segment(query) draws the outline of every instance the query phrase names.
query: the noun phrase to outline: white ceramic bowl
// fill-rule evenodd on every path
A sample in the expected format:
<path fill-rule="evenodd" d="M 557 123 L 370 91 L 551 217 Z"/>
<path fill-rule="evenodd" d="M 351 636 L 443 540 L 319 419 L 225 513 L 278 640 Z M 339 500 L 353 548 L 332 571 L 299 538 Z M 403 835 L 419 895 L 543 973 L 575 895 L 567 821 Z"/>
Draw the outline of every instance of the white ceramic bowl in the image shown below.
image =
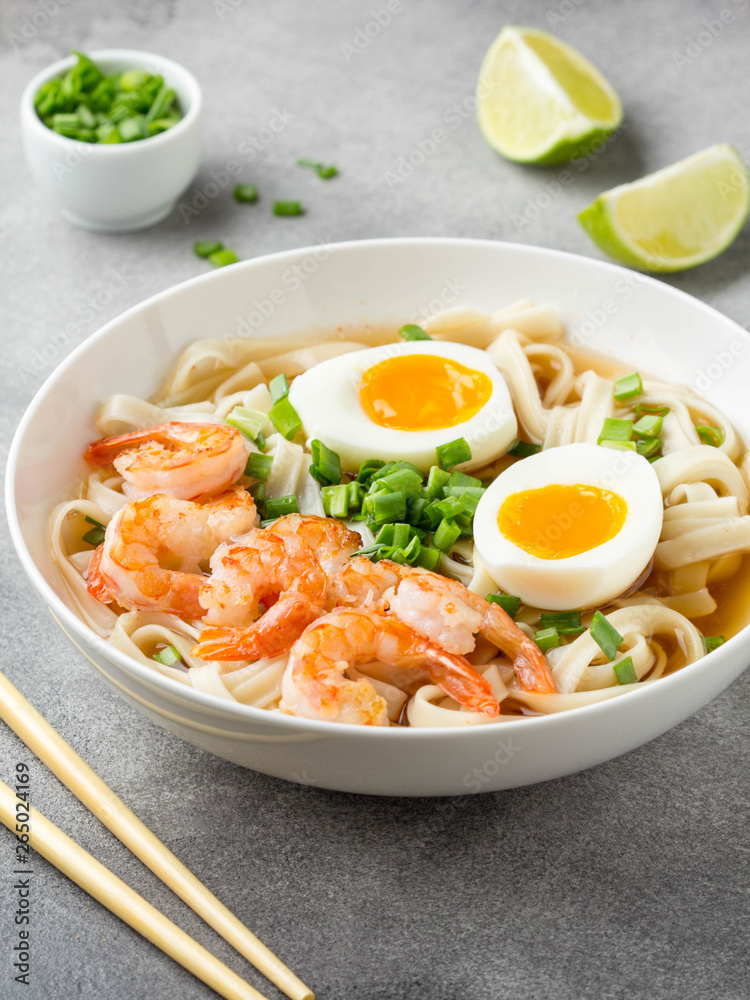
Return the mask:
<path fill-rule="evenodd" d="M 59 135 L 47 127 L 38 116 L 34 107 L 34 97 L 42 84 L 63 74 L 75 61 L 76 57 L 70 56 L 48 67 L 34 77 L 24 90 L 20 107 L 23 144 L 31 170 L 39 184 L 60 204 L 64 216 L 72 223 L 87 230 L 111 233 L 139 230 L 155 224 L 167 216 L 197 173 L 200 151 L 202 107 L 201 89 L 193 75 L 179 64 L 156 54 L 136 50 L 114 49 L 87 53 L 106 75 L 131 69 L 140 69 L 163 76 L 165 83 L 176 91 L 183 119 L 170 129 L 148 139 L 119 144 L 84 143 Z"/>
<path fill-rule="evenodd" d="M 160 726 L 213 753 L 264 773 L 338 790 L 391 795 L 443 795 L 503 789 L 561 776 L 611 759 L 663 733 L 708 702 L 741 673 L 750 659 L 750 627 L 705 658 L 645 688 L 599 704 L 551 716 L 449 730 L 392 730 L 310 721 L 269 713 L 202 694 L 127 658 L 88 630 L 70 608 L 48 550 L 46 526 L 50 508 L 73 489 L 84 468 L 80 452 L 95 435 L 94 414 L 110 393 L 124 392 L 146 397 L 155 390 L 182 348 L 199 337 L 324 331 L 338 326 L 419 321 L 425 310 L 464 304 L 490 311 L 523 297 L 556 305 L 574 340 L 616 356 L 638 369 L 701 387 L 750 440 L 750 411 L 747 406 L 749 336 L 740 327 L 705 305 L 671 287 L 615 266 L 544 249 L 489 242 L 442 239 L 406 239 L 351 243 L 283 253 L 238 264 L 186 282 L 135 307 L 91 337 L 60 366 L 39 392 L 17 430 L 8 462 L 7 507 L 12 535 L 24 568 L 61 628 L 86 657 L 138 708 Z"/>

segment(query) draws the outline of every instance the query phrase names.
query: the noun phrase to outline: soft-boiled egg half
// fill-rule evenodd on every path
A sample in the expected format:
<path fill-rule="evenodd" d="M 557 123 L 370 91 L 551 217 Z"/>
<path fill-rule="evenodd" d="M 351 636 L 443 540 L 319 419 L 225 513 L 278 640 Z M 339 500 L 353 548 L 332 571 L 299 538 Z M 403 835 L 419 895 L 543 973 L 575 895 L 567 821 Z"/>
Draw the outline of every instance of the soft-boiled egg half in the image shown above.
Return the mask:
<path fill-rule="evenodd" d="M 366 459 L 407 460 L 425 473 L 437 462 L 435 448 L 462 437 L 469 443 L 473 458 L 460 469 L 478 468 L 505 453 L 517 434 L 517 423 L 506 381 L 485 351 L 449 342 L 414 341 L 357 351 L 322 362 L 294 379 L 288 397 L 300 417 L 308 440 L 318 438 L 340 455 L 343 468 L 352 472 Z"/>
<path fill-rule="evenodd" d="M 617 450 L 590 444 L 572 444 L 546 450 L 514 464 L 498 476 L 481 498 L 474 519 L 475 547 L 497 587 L 534 607 L 559 611 L 600 607 L 631 588 L 648 566 L 660 536 L 663 516 L 662 494 L 657 476 L 648 460 L 632 451 Z"/>

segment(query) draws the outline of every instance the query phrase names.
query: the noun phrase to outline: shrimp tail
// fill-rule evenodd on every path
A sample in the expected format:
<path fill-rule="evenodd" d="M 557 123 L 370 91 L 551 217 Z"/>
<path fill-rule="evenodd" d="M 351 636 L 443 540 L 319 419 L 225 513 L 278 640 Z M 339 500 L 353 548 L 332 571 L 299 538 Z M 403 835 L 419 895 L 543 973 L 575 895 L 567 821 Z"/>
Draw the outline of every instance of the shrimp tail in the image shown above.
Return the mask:
<path fill-rule="evenodd" d="M 251 660 L 276 656 L 288 651 L 294 642 L 310 624 L 323 614 L 322 609 L 295 595 L 289 595 L 276 602 L 258 621 L 249 626 L 205 626 L 201 633 L 200 640 L 191 650 L 192 655 L 204 659 L 224 661 Z"/>
<path fill-rule="evenodd" d="M 84 460 L 92 465 L 106 466 L 111 464 L 113 459 L 124 450 L 134 448 L 146 441 L 160 439 L 163 435 L 163 426 L 131 432 L 120 435 L 104 438 L 91 442 L 83 454 Z"/>
<path fill-rule="evenodd" d="M 112 604 L 113 598 L 108 589 L 101 568 L 101 562 L 104 551 L 104 543 L 101 543 L 95 550 L 90 561 L 87 579 L 87 590 L 95 599 L 104 604 Z"/>
<path fill-rule="evenodd" d="M 431 678 L 445 693 L 470 710 L 492 718 L 497 717 L 500 711 L 499 704 L 487 680 L 474 669 L 463 656 L 447 653 L 434 643 L 425 642 L 425 653 L 429 655 L 427 668 Z"/>
<path fill-rule="evenodd" d="M 488 604 L 483 616 L 482 635 L 511 657 L 515 674 L 522 687 L 527 691 L 545 694 L 556 693 L 556 687 L 546 658 L 535 642 L 525 635 L 512 619 L 497 604 Z"/>

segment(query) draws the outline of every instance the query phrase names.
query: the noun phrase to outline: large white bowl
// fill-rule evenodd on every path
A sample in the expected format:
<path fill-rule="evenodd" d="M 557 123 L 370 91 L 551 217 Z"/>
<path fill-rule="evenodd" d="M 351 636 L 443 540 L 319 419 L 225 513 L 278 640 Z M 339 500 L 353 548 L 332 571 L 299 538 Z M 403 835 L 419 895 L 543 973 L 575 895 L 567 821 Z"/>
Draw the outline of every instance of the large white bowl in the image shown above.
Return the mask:
<path fill-rule="evenodd" d="M 128 311 L 85 342 L 50 377 L 29 408 L 14 438 L 8 464 L 7 507 L 12 536 L 25 570 L 63 631 L 103 674 L 151 720 L 189 742 L 241 765 L 286 779 L 351 792 L 399 795 L 451 795 L 507 788 L 561 776 L 609 760 L 661 734 L 707 703 L 740 674 L 750 659 L 749 627 L 703 660 L 638 691 L 595 705 L 551 716 L 449 730 L 389 730 L 302 720 L 243 706 L 185 687 L 126 657 L 87 629 L 71 610 L 47 546 L 47 517 L 52 506 L 71 491 L 83 469 L 81 450 L 95 435 L 94 415 L 109 394 L 121 391 L 146 397 L 153 393 L 182 348 L 198 337 L 320 332 L 339 326 L 417 321 L 428 311 L 462 303 L 489 311 L 524 297 L 556 306 L 575 341 L 611 354 L 641 370 L 702 388 L 750 440 L 750 410 L 747 405 L 749 338 L 740 327 L 707 306 L 666 285 L 615 266 L 554 251 L 491 242 L 443 239 L 405 239 L 352 243 L 287 252 L 234 265 L 177 286 Z"/>

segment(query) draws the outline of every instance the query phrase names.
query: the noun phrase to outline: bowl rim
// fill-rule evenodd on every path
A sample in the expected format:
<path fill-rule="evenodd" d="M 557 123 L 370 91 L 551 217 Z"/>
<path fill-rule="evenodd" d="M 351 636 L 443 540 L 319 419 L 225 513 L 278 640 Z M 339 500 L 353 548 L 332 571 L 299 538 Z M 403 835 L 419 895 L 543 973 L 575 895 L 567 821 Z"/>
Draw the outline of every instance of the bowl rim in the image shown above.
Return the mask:
<path fill-rule="evenodd" d="M 5 500 L 6 516 L 16 553 L 27 576 L 53 614 L 108 661 L 113 661 L 126 673 L 135 674 L 139 681 L 162 689 L 165 695 L 181 695 L 190 703 L 219 715 L 225 712 L 230 718 L 298 731 L 329 735 L 356 735 L 365 739 L 429 740 L 437 736 L 453 739 L 469 739 L 488 732 L 513 734 L 532 731 L 542 725 L 549 729 L 583 713 L 605 717 L 616 712 L 621 696 L 547 715 L 523 717 L 496 723 L 474 724 L 445 727 L 411 727 L 367 726 L 290 716 L 225 699 L 178 682 L 122 653 L 88 627 L 54 591 L 36 565 L 24 541 L 15 502 L 15 481 L 21 441 L 50 388 L 69 371 L 92 345 L 104 339 L 122 321 L 145 309 L 180 295 L 187 288 L 226 280 L 225 268 L 187 279 L 151 296 L 113 318 L 79 344 L 45 380 L 28 405 L 14 433 L 6 465 Z M 634 272 L 629 268 L 566 251 L 504 241 L 455 237 L 393 237 L 335 242 L 325 245 L 333 253 L 347 253 L 387 246 L 428 246 L 493 248 L 553 260 L 571 260 L 601 272 L 632 276 Z M 750 623 L 712 652 L 657 681 L 662 692 L 690 683 L 691 677 L 722 660 L 730 660 L 733 651 L 750 640 Z M 750 333 L 733 320 L 692 295 L 647 275 L 639 274 L 640 279 L 669 296 L 688 302 L 715 321 L 731 325 L 742 338 L 750 341 Z M 241 261 L 230 267 L 251 271 L 272 262 L 292 261 L 320 249 L 319 245 L 280 251 Z M 651 697 L 652 683 L 624 694 L 629 704 Z"/>
<path fill-rule="evenodd" d="M 60 135 L 45 125 L 37 113 L 34 104 L 35 94 L 43 84 L 62 74 L 76 62 L 76 55 L 69 55 L 47 66 L 34 75 L 24 89 L 20 101 L 20 111 L 22 123 L 65 151 L 87 149 L 86 155 L 119 156 L 143 155 L 143 144 L 148 142 L 147 149 L 154 149 L 157 142 L 161 145 L 190 128 L 199 120 L 203 106 L 202 88 L 191 71 L 181 64 L 158 53 L 133 49 L 101 49 L 85 54 L 96 63 L 112 60 L 132 60 L 134 69 L 139 69 L 139 63 L 149 61 L 161 64 L 161 68 L 183 78 L 190 95 L 190 104 L 182 119 L 166 131 L 142 140 L 114 144 L 90 143 Z"/>

